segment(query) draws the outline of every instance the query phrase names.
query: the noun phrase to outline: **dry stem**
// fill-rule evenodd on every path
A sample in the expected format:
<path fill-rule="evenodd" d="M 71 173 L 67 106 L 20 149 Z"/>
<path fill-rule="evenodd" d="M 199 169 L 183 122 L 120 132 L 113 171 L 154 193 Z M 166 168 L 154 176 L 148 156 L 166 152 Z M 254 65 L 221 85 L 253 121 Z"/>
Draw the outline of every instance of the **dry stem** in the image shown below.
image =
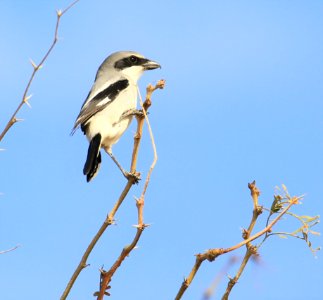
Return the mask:
<path fill-rule="evenodd" d="M 143 223 L 143 214 L 144 200 L 145 199 L 141 198 L 137 200 L 136 199 L 136 204 L 138 211 L 138 224 L 135 226 L 137 229 L 136 235 L 130 245 L 124 247 L 120 255 L 113 265 L 112 266 L 109 271 L 107 271 L 101 270 L 101 275 L 100 290 L 98 294 L 98 300 L 102 300 L 105 294 L 107 289 L 110 288 L 109 284 L 112 278 L 112 277 L 117 270 L 125 259 L 136 246 L 140 238 L 143 231 L 147 225 Z"/>
<path fill-rule="evenodd" d="M 232 289 L 236 283 L 237 283 L 249 260 L 252 256 L 257 254 L 257 247 L 252 245 L 250 241 L 246 245 L 246 252 L 238 270 L 235 276 L 229 280 L 226 290 L 222 298 L 222 300 L 227 300 Z M 256 184 L 254 180 L 253 182 L 248 184 L 248 188 L 250 189 L 254 207 L 253 212 L 252 218 L 249 226 L 247 230 L 244 230 L 243 235 L 243 239 L 248 239 L 256 223 L 258 217 L 262 212 L 262 207 L 258 206 L 258 198 L 260 194 L 260 192 L 256 186 Z"/>
<path fill-rule="evenodd" d="M 107 228 L 109 226 L 114 223 L 114 216 L 120 206 L 128 193 L 133 184 L 133 176 L 128 181 L 119 198 L 115 204 L 113 208 L 107 216 L 100 228 L 88 246 L 84 253 L 80 262 L 75 270 L 64 291 L 60 299 L 65 300 L 67 297 L 75 282 L 82 270 L 88 266 L 87 260 L 94 247 L 100 238 Z"/>
<path fill-rule="evenodd" d="M 3 254 L 16 250 L 20 245 L 18 245 L 9 249 L 0 251 L 0 255 Z"/>
<path fill-rule="evenodd" d="M 155 86 L 149 85 L 146 90 L 146 98 L 143 104 L 142 99 L 139 89 L 138 90 L 140 102 L 144 116 L 137 116 L 138 128 L 137 132 L 134 139 L 134 151 L 132 156 L 131 171 L 135 173 L 135 163 L 137 159 L 140 138 L 141 138 L 144 120 L 146 120 L 148 127 L 149 132 L 154 154 L 154 158 L 147 175 L 145 183 L 140 198 L 136 200 L 136 204 L 138 212 L 138 224 L 135 226 L 137 229 L 136 235 L 130 245 L 126 246 L 122 251 L 118 258 L 112 266 L 109 271 L 101 270 L 100 279 L 100 291 L 94 294 L 98 296 L 97 300 L 102 300 L 104 297 L 104 295 L 109 295 L 106 289 L 110 289 L 109 283 L 111 282 L 113 276 L 124 260 L 136 246 L 140 238 L 143 231 L 148 225 L 144 224 L 143 219 L 143 215 L 144 199 L 146 191 L 150 181 L 150 177 L 153 170 L 156 164 L 158 156 L 157 157 L 157 152 L 153 134 L 147 114 L 147 110 L 151 105 L 151 98 L 152 94 L 156 89 L 160 89 L 164 88 L 165 82 L 164 80 L 160 80 Z"/>
<path fill-rule="evenodd" d="M 25 103 L 29 106 L 28 100 L 29 100 L 31 96 L 27 96 L 28 93 L 31 85 L 37 72 L 39 71 L 50 54 L 55 46 L 58 40 L 58 31 L 61 17 L 80 0 L 75 0 L 77 1 L 72 2 L 68 7 L 61 11 L 61 10 L 57 11 L 57 18 L 54 35 L 54 38 L 51 44 L 46 53 L 38 64 L 35 64 L 32 60 L 30 61 L 33 67 L 33 71 L 30 77 L 23 94 L 22 99 L 20 103 L 15 111 L 9 120 L 4 129 L 0 135 L 0 141 L 1 141 L 9 130 L 13 125 L 14 124 L 20 120 L 15 117 Z"/>
<path fill-rule="evenodd" d="M 91 241 L 83 255 L 81 260 L 74 272 L 65 289 L 60 299 L 65 300 L 69 294 L 76 280 L 83 269 L 87 267 L 87 260 L 93 249 L 100 238 L 107 228 L 109 226 L 114 223 L 114 217 L 119 208 L 124 200 L 135 181 L 134 177 L 129 177 L 128 181 L 121 194 L 119 198 L 112 209 L 109 213 L 98 231 Z M 130 173 L 135 173 L 136 171 L 137 160 L 140 142 L 142 134 L 143 125 L 146 115 L 143 117 L 137 117 L 137 129 L 136 133 L 134 137 L 134 142 L 131 165 Z M 146 111 L 151 104 L 147 105 L 146 100 L 143 106 Z M 120 260 L 120 265 L 123 260 L 124 258 Z M 150 101 L 151 94 L 150 93 L 149 100 Z M 139 239 L 141 232 L 138 237 Z M 133 249 L 131 247 L 130 251 Z"/>
<path fill-rule="evenodd" d="M 206 260 L 211 262 L 215 260 L 219 256 L 226 253 L 233 251 L 249 243 L 258 238 L 267 232 L 271 231 L 272 228 L 291 207 L 292 206 L 298 203 L 298 197 L 294 197 L 290 199 L 288 204 L 271 223 L 262 230 L 258 232 L 252 236 L 245 239 L 239 243 L 231 247 L 227 248 L 217 248 L 211 249 L 201 254 L 197 254 L 195 262 L 191 271 L 188 277 L 184 279 L 184 280 L 174 300 L 179 300 L 183 295 L 193 280 L 202 263 Z"/>

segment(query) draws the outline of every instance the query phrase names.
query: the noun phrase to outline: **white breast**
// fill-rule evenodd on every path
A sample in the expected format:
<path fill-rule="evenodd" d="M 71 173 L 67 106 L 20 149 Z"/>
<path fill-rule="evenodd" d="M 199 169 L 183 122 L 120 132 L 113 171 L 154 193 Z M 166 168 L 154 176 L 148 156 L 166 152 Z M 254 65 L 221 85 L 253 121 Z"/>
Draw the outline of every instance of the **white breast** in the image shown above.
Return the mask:
<path fill-rule="evenodd" d="M 101 147 L 107 151 L 111 151 L 111 146 L 117 142 L 121 136 L 131 123 L 132 117 L 122 118 L 123 113 L 131 109 L 135 109 L 137 105 L 137 86 L 130 85 L 129 87 L 122 91 L 120 93 L 115 100 L 110 103 L 105 109 L 101 111 L 96 114 L 90 119 L 88 124 L 89 126 L 86 134 L 89 141 L 97 134 L 100 133 L 102 137 Z"/>

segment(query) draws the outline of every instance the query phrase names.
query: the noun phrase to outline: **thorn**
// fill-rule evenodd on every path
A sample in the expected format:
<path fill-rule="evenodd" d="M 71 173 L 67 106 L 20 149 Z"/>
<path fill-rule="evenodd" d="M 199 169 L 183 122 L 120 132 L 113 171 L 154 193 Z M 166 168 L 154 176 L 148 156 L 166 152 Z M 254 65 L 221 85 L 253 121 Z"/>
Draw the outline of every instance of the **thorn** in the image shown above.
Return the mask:
<path fill-rule="evenodd" d="M 33 68 L 36 70 L 39 68 L 35 62 L 31 59 L 29 59 L 31 64 L 32 64 Z"/>
<path fill-rule="evenodd" d="M 117 226 L 118 224 L 116 219 L 111 219 L 113 220 L 109 219 L 108 221 L 109 225 L 113 225 Z"/>
<path fill-rule="evenodd" d="M 14 117 L 11 119 L 11 123 L 14 124 L 21 121 L 24 121 L 24 119 L 20 119 L 18 118 Z"/>
<path fill-rule="evenodd" d="M 25 104 L 30 108 L 31 108 L 31 106 L 29 102 L 24 100 Z"/>
<path fill-rule="evenodd" d="M 247 239 L 248 238 L 250 233 L 249 232 L 247 229 L 242 229 L 242 237 L 243 239 Z"/>
<path fill-rule="evenodd" d="M 32 97 L 32 93 L 31 95 L 25 97 L 24 100 L 23 100 L 26 105 L 30 108 L 31 108 L 31 106 L 29 102 L 27 101 Z"/>
<path fill-rule="evenodd" d="M 140 224 L 142 225 L 138 224 L 133 225 L 131 226 L 134 227 L 138 229 L 144 229 L 152 225 L 150 224 Z"/>

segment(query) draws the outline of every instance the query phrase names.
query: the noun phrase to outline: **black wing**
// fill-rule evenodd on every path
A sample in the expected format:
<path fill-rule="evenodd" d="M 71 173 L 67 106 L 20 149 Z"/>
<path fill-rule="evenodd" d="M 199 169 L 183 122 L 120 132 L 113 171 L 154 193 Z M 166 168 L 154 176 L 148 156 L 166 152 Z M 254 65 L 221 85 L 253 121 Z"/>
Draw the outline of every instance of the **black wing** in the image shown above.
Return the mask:
<path fill-rule="evenodd" d="M 108 86 L 108 87 L 97 94 L 87 103 L 87 105 L 82 108 L 77 118 L 71 133 L 72 134 L 75 132 L 79 125 L 83 125 L 93 116 L 97 113 L 101 111 L 109 105 L 113 101 L 114 101 L 120 92 L 125 89 L 129 86 L 129 81 L 126 79 L 122 79 Z M 101 100 L 107 100 L 108 97 L 108 102 L 100 105 Z M 85 103 L 88 101 L 86 100 Z"/>

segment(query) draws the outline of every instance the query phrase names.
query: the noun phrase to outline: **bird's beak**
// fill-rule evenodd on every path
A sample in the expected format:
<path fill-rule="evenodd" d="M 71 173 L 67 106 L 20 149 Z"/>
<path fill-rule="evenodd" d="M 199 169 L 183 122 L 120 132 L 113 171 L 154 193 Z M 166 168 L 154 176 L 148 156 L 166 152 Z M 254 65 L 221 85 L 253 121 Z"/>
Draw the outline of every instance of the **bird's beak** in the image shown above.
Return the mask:
<path fill-rule="evenodd" d="M 161 68 L 160 64 L 158 64 L 158 63 L 154 61 L 149 60 L 143 64 L 144 70 L 152 70 L 157 68 Z"/>

